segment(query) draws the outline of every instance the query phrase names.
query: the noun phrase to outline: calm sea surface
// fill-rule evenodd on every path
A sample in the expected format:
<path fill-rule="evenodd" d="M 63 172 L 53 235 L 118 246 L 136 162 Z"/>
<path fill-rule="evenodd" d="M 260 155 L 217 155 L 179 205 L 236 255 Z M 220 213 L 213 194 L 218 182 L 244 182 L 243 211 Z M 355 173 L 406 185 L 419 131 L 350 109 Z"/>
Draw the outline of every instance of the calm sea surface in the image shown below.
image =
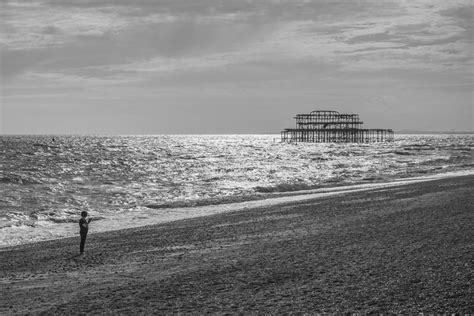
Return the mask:
<path fill-rule="evenodd" d="M 321 187 L 385 181 L 401 178 L 463 170 L 474 169 L 472 153 L 474 135 L 397 135 L 393 143 L 352 144 L 283 144 L 273 141 L 280 135 L 188 135 L 179 136 L 0 136 L 0 246 L 16 244 L 77 234 L 77 222 L 80 211 L 87 210 L 98 223 L 101 229 L 128 227 L 127 222 L 138 216 L 161 217 L 164 221 L 173 219 L 173 209 L 190 209 L 197 205 L 210 205 L 264 197 L 276 192 L 297 191 Z"/>

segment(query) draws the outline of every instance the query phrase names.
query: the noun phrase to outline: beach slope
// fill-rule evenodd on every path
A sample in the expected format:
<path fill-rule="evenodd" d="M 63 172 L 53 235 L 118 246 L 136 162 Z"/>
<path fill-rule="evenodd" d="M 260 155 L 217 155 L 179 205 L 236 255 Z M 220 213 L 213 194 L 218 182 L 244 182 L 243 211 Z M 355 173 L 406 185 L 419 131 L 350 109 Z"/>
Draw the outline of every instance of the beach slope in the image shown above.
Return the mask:
<path fill-rule="evenodd" d="M 84 256 L 78 256 L 79 237 L 37 243 L 3 249 L 0 253 L 0 314 L 32 313 L 63 314 L 98 313 L 163 313 L 196 312 L 239 313 L 338 312 L 402 312 L 473 313 L 474 309 L 472 293 L 474 238 L 472 231 L 474 196 L 474 176 L 465 176 L 327 197 L 301 202 L 221 214 L 132 229 L 89 235 Z"/>

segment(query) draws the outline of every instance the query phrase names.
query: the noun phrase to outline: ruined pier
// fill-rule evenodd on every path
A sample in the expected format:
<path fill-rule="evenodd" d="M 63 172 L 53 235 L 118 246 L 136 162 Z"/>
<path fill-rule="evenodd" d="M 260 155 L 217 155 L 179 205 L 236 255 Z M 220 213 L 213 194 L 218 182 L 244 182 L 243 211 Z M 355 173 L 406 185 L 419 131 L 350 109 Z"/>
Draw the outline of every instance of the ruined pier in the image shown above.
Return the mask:
<path fill-rule="evenodd" d="M 295 118 L 296 120 L 296 128 L 287 128 L 281 132 L 281 141 L 290 143 L 305 142 L 309 142 L 326 143 L 330 142 L 341 143 L 359 143 L 376 142 L 393 141 L 394 137 L 394 132 L 390 129 L 366 129 L 362 128 L 363 123 L 360 119 L 358 114 L 342 114 L 336 111 L 318 110 L 307 114 L 297 114 Z"/>

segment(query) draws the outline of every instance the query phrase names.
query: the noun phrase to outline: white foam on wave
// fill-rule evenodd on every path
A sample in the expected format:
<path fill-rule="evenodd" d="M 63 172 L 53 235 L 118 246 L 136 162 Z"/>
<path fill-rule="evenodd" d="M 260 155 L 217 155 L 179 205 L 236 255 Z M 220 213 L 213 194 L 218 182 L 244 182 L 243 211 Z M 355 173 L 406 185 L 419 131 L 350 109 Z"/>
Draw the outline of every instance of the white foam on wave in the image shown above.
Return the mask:
<path fill-rule="evenodd" d="M 267 207 L 290 203 L 305 201 L 342 194 L 366 191 L 376 189 L 387 188 L 447 178 L 474 175 L 474 169 L 401 179 L 389 182 L 352 185 L 301 191 L 293 195 L 286 195 L 282 193 L 276 193 L 267 199 L 235 203 L 194 207 L 161 209 L 157 210 L 144 207 L 138 207 L 131 210 L 123 210 L 117 213 L 101 214 L 101 220 L 93 221 L 90 226 L 90 234 L 109 231 L 146 226 L 190 218 L 200 217 L 234 211 L 253 210 L 262 207 Z M 40 221 L 34 227 L 22 225 L 4 228 L 0 237 L 0 247 L 4 247 L 44 240 L 50 240 L 78 235 L 78 223 L 55 223 L 48 221 Z"/>

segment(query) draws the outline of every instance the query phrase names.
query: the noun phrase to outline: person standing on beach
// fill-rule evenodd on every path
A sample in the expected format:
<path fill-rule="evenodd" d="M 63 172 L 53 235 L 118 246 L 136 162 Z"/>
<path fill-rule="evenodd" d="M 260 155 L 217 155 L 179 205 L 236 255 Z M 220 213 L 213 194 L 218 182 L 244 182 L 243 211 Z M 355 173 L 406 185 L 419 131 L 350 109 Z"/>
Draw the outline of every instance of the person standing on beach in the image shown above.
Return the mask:
<path fill-rule="evenodd" d="M 84 252 L 84 248 L 87 235 L 88 231 L 88 226 L 91 221 L 91 218 L 87 219 L 88 214 L 86 211 L 82 211 L 81 214 L 81 219 L 79 220 L 80 232 L 81 239 L 80 246 L 80 254 L 82 255 Z"/>

